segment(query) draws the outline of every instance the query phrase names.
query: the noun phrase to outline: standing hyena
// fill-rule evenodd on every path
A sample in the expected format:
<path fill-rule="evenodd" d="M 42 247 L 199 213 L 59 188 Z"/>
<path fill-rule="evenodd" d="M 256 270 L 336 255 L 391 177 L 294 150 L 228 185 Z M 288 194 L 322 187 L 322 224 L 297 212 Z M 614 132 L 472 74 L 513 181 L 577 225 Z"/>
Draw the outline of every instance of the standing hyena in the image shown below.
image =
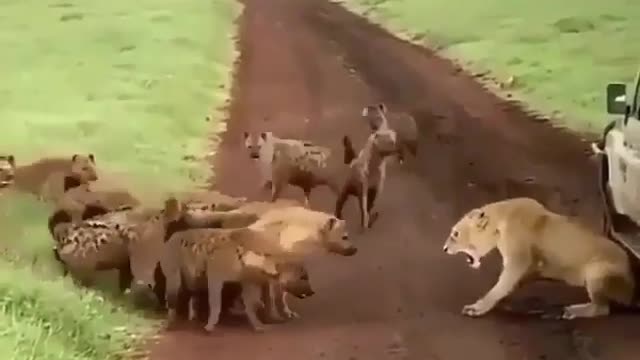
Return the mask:
<path fill-rule="evenodd" d="M 271 132 L 263 132 L 259 134 L 252 134 L 244 132 L 245 145 L 251 158 L 257 160 L 265 188 L 270 187 L 272 192 L 271 200 L 275 201 L 287 185 L 291 184 L 300 188 L 304 191 L 305 199 L 305 206 L 309 207 L 309 200 L 312 189 L 318 186 L 326 185 L 336 194 L 338 190 L 337 185 L 331 176 L 328 167 L 328 161 L 331 154 L 330 149 L 312 144 L 314 143 L 301 140 L 276 138 Z"/>
<path fill-rule="evenodd" d="M 343 137 L 344 152 L 344 162 L 349 164 L 349 175 L 343 184 L 341 192 L 336 201 L 335 216 L 341 219 L 344 205 L 350 196 L 355 196 L 358 200 L 361 216 L 361 225 L 362 229 L 371 227 L 379 215 L 371 212 L 376 199 L 382 191 L 386 175 L 386 158 L 394 153 L 397 146 L 396 133 L 392 130 L 381 127 L 369 136 L 364 146 L 356 156 L 352 143 L 348 136 Z"/>
<path fill-rule="evenodd" d="M 264 331 L 264 326 L 256 314 L 256 307 L 262 304 L 261 292 L 264 285 L 274 282 L 282 285 L 284 290 L 300 298 L 305 298 L 314 294 L 309 282 L 308 275 L 302 263 L 287 261 L 281 262 L 270 256 L 253 251 L 245 247 L 245 243 L 250 244 L 258 239 L 259 235 L 254 231 L 247 228 L 238 228 L 234 229 L 193 229 L 174 233 L 167 241 L 161 263 L 162 270 L 167 279 L 167 305 L 169 309 L 169 326 L 175 321 L 175 310 L 178 291 L 182 287 L 192 292 L 202 289 L 208 289 L 210 314 L 205 330 L 213 331 L 218 322 L 221 309 L 221 295 L 223 284 L 227 282 L 240 282 L 242 289 L 242 296 L 245 312 L 251 324 L 256 331 Z M 190 299 L 190 320 L 195 319 L 195 297 Z"/>
<path fill-rule="evenodd" d="M 417 156 L 418 136 L 418 131 L 415 119 L 410 115 L 406 113 L 389 113 L 384 103 L 365 106 L 362 111 L 362 115 L 366 120 L 372 133 L 383 127 L 387 127 L 396 132 L 397 138 L 397 154 L 400 164 L 404 162 L 405 151 L 409 151 L 413 156 Z"/>

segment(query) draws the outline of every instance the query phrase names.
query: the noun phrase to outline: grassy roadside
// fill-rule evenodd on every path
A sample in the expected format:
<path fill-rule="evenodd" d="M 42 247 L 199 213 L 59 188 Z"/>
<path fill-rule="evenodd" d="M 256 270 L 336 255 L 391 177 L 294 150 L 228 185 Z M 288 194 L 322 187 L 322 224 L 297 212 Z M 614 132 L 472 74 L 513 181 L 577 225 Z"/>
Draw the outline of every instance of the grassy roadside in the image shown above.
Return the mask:
<path fill-rule="evenodd" d="M 632 81 L 638 68 L 640 55 L 640 25 L 634 23 L 636 14 L 640 14 L 640 2 L 621 0 L 602 1 L 594 0 L 568 0 L 564 1 L 542 0 L 533 2 L 500 0 L 473 2 L 458 0 L 344 0 L 344 4 L 355 12 L 364 14 L 393 31 L 440 50 L 444 56 L 462 61 L 472 70 L 478 72 L 490 71 L 499 81 L 506 82 L 512 75 L 515 80 L 513 89 L 515 97 L 548 114 L 556 114 L 561 124 L 579 131 L 600 132 L 607 120 L 605 109 L 605 85 L 612 81 Z"/>
<path fill-rule="evenodd" d="M 234 20 L 240 9 L 235 1 L 161 0 L 86 2 L 75 0 L 0 0 L 0 42 L 3 52 L 0 62 L 0 117 L 3 121 L 0 153 L 14 154 L 19 166 L 41 157 L 91 152 L 95 154 L 99 169 L 107 174 L 107 178 L 143 196 L 179 190 L 203 183 L 211 174 L 203 156 L 210 152 L 211 138 L 206 135 L 223 130 L 221 108 L 229 94 L 232 63 L 235 57 L 233 40 Z M 138 340 L 133 334 L 151 329 L 153 324 L 139 313 L 105 300 L 95 292 L 79 290 L 57 277 L 58 270 L 50 254 L 51 241 L 46 228 L 47 207 L 26 195 L 5 193 L 0 196 L 0 247 L 5 254 L 0 259 L 0 352 L 5 359 L 62 360 L 107 359 Z M 208 114 L 213 121 L 204 121 Z"/>

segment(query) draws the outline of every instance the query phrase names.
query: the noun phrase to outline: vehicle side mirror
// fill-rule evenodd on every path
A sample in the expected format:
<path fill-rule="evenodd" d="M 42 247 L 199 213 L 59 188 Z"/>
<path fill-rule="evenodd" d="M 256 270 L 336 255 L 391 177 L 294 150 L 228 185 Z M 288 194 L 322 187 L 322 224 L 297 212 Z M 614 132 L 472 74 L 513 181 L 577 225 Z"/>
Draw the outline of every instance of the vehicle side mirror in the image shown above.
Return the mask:
<path fill-rule="evenodd" d="M 610 114 L 626 114 L 627 109 L 626 90 L 626 84 L 622 83 L 609 83 L 606 88 L 607 106 L 607 112 Z"/>

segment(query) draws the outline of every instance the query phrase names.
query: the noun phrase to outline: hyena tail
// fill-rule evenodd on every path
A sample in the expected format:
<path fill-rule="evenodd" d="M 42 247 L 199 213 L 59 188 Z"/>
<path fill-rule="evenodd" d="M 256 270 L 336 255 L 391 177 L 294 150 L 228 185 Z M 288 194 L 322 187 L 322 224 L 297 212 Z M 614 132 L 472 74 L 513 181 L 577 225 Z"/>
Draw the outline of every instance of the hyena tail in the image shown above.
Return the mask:
<path fill-rule="evenodd" d="M 344 164 L 350 164 L 356 157 L 356 153 L 351 140 L 346 134 L 343 138 L 344 154 Z"/>

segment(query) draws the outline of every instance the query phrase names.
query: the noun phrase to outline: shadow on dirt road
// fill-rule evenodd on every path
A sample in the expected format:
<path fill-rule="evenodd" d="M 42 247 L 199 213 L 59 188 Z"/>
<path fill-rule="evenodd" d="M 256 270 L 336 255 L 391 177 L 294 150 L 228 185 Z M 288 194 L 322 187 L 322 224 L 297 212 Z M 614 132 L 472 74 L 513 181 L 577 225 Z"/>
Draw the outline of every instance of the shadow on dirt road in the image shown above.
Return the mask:
<path fill-rule="evenodd" d="M 306 138 L 331 147 L 341 157 L 341 136 L 348 133 L 360 147 L 367 131 L 359 115 L 363 104 L 384 100 L 391 110 L 408 110 L 417 118 L 423 136 L 418 158 L 403 167 L 391 162 L 385 191 L 379 200 L 380 219 L 368 234 L 354 236 L 361 251 L 354 258 L 322 257 L 309 263 L 316 296 L 292 303 L 303 319 L 275 326 L 265 334 L 254 334 L 246 327 L 221 328 L 214 336 L 194 329 L 168 333 L 151 351 L 153 360 L 190 360 L 216 358 L 221 360 L 352 359 L 444 359 L 540 359 L 555 360 L 586 359 L 629 360 L 639 358 L 640 344 L 632 331 L 638 327 L 638 318 L 617 316 L 606 319 L 571 323 L 540 320 L 497 311 L 480 320 L 462 317 L 458 312 L 490 288 L 499 273 L 495 256 L 480 272 L 468 269 L 463 259 L 443 255 L 442 244 L 456 218 L 472 206 L 509 196 L 532 195 L 557 210 L 575 214 L 598 227 L 600 210 L 595 180 L 596 170 L 586 155 L 587 146 L 576 137 L 561 132 L 490 95 L 468 75 L 428 51 L 402 42 L 334 4 L 318 0 L 246 0 L 239 45 L 241 52 L 229 123 L 216 162 L 217 188 L 231 194 L 258 198 L 257 171 L 243 149 L 241 133 L 247 129 L 268 128 L 280 136 Z M 511 304 L 536 301 L 552 304 L 581 300 L 583 293 L 557 285 L 537 284 L 515 293 Z M 312 193 L 312 207 L 332 211 L 335 197 L 325 189 Z M 357 226 L 357 208 L 354 202 L 347 203 L 347 219 Z M 302 199 L 299 189 L 289 189 L 284 196 Z"/>

